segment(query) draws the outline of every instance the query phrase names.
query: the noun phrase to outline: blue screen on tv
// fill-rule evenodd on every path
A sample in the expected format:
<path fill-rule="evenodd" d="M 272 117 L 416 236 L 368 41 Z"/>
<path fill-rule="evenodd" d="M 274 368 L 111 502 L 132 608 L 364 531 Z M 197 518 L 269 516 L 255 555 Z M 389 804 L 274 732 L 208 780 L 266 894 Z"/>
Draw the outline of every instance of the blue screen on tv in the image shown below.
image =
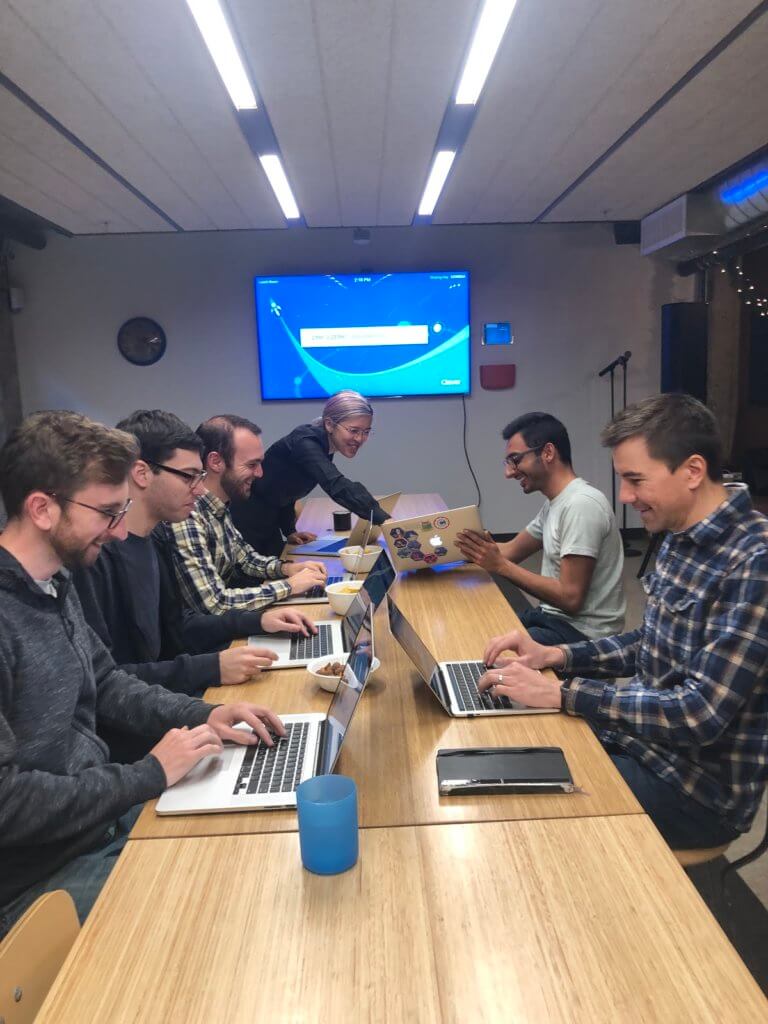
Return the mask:
<path fill-rule="evenodd" d="M 469 274 L 465 271 L 409 273 L 256 277 L 255 292 L 262 399 L 320 399 L 343 389 L 353 389 L 368 397 L 468 394 L 470 386 Z"/>

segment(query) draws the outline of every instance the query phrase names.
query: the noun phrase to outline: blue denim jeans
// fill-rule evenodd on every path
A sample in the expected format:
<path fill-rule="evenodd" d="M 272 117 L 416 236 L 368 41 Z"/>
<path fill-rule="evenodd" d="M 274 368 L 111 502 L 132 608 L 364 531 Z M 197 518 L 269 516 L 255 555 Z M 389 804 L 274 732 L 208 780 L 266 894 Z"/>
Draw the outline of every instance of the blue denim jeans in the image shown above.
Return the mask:
<path fill-rule="evenodd" d="M 676 849 L 697 849 L 713 847 L 729 843 L 742 834 L 725 822 L 713 811 L 685 795 L 627 754 L 617 752 L 617 748 L 608 747 L 608 752 L 615 766 L 646 812 L 671 848 Z"/>
<path fill-rule="evenodd" d="M 136 805 L 105 830 L 104 842 L 94 849 L 77 857 L 57 870 L 53 875 L 33 885 L 0 909 L 0 939 L 4 936 L 37 898 L 47 892 L 64 889 L 72 896 L 81 923 L 85 920 L 116 862 L 143 805 Z"/>
<path fill-rule="evenodd" d="M 585 635 L 560 616 L 547 613 L 535 607 L 523 611 L 519 618 L 534 641 L 549 646 L 577 643 L 588 639 Z"/>

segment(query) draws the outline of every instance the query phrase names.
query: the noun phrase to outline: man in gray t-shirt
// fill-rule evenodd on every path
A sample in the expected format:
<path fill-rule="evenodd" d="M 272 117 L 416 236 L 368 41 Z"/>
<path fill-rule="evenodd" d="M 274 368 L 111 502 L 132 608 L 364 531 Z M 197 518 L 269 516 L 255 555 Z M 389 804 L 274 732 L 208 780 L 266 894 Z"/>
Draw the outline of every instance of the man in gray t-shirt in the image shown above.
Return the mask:
<path fill-rule="evenodd" d="M 577 476 L 573 469 L 569 436 L 563 424 L 550 414 L 535 412 L 518 417 L 501 432 L 506 443 L 505 472 L 507 478 L 517 480 L 525 493 L 541 492 L 547 499 L 535 519 L 509 543 L 499 544 L 470 530 L 459 536 L 459 545 L 465 556 L 490 572 L 506 577 L 522 590 L 539 600 L 539 607 L 526 609 L 519 617 L 536 642 L 552 645 L 622 633 L 626 605 L 622 587 L 623 547 L 614 514 L 604 494 Z M 518 564 L 543 548 L 541 575 L 524 568 Z"/>

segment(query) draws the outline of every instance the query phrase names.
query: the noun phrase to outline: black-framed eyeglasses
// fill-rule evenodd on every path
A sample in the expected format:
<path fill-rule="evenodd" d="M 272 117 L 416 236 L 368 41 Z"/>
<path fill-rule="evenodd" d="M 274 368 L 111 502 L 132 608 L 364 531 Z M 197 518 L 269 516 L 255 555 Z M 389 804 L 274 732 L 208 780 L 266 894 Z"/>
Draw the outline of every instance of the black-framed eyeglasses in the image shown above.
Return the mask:
<path fill-rule="evenodd" d="M 515 469 L 519 468 L 519 466 L 523 458 L 528 454 L 540 451 L 545 445 L 547 443 L 519 452 L 512 453 L 504 457 L 504 463 L 508 466 Z"/>
<path fill-rule="evenodd" d="M 113 512 L 59 495 L 52 491 L 49 495 L 60 502 L 64 502 L 80 506 L 100 514 L 109 520 L 106 529 L 113 530 L 121 523 L 128 511 L 132 503 L 132 498 L 128 499 L 124 507 L 117 512 Z"/>
<path fill-rule="evenodd" d="M 208 474 L 207 470 L 203 470 L 194 472 L 185 471 L 149 460 L 144 460 L 149 465 L 156 469 L 165 471 L 182 479 L 186 482 L 190 489 L 192 490 L 206 479 Z"/>

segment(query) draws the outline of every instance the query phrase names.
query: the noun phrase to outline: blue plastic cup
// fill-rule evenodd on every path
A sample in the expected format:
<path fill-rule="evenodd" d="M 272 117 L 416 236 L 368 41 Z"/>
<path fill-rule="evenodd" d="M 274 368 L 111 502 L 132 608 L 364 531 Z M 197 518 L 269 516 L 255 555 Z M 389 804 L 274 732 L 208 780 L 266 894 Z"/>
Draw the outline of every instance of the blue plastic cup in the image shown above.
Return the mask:
<path fill-rule="evenodd" d="M 356 863 L 358 858 L 358 833 L 357 794 L 354 779 L 339 775 L 323 775 L 306 780 L 296 789 L 299 833 L 302 862 L 306 869 L 317 874 L 334 874 L 346 871 Z"/>

